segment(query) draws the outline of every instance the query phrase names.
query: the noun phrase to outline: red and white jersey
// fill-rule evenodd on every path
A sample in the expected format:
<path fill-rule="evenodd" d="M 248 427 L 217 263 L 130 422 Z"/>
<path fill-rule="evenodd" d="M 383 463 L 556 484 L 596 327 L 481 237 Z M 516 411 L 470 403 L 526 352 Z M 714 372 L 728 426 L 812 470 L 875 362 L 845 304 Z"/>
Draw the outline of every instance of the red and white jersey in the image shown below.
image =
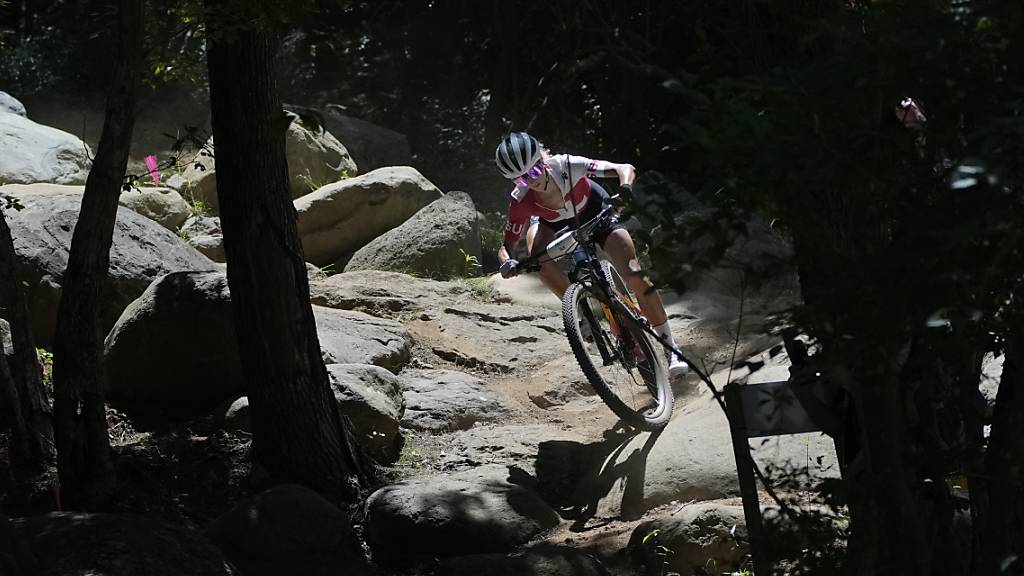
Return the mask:
<path fill-rule="evenodd" d="M 540 196 L 536 190 L 518 185 L 512 190 L 508 211 L 508 221 L 506 225 L 506 242 L 513 243 L 518 240 L 530 218 L 535 216 L 551 222 L 573 219 L 575 213 L 582 213 L 590 198 L 591 187 L 588 178 L 595 176 L 597 172 L 604 169 L 606 163 L 579 156 L 561 154 L 550 157 L 545 161 L 549 171 L 549 176 L 561 192 L 564 204 L 560 209 L 554 210 L 540 204 Z"/>

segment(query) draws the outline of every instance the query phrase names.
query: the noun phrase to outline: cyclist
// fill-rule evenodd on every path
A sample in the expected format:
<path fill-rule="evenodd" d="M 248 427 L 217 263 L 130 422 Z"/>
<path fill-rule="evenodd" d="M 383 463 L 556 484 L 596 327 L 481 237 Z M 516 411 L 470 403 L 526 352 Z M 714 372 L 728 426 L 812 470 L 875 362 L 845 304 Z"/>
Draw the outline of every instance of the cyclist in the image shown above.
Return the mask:
<path fill-rule="evenodd" d="M 541 253 L 554 238 L 555 232 L 565 227 L 575 228 L 577 221 L 586 222 L 596 217 L 608 200 L 609 194 L 590 177 L 617 177 L 622 188 L 630 188 L 635 178 L 635 168 L 629 164 L 621 164 L 566 154 L 552 155 L 532 136 L 524 132 L 508 134 L 497 146 L 495 158 L 500 173 L 513 182 L 504 242 L 497 254 L 502 278 L 516 276 L 518 262 L 509 255 L 527 225 L 536 217 L 536 228 L 530 227 L 529 251 L 531 256 Z M 673 342 L 671 330 L 661 297 L 648 278 L 642 274 L 632 237 L 616 219 L 596 236 L 617 271 L 627 271 L 622 274 L 627 284 L 636 296 L 642 310 L 659 336 Z M 541 259 L 539 275 L 544 285 L 560 299 L 569 286 L 569 278 L 552 261 Z M 686 371 L 688 366 L 672 352 L 666 352 L 670 375 L 675 376 Z"/>

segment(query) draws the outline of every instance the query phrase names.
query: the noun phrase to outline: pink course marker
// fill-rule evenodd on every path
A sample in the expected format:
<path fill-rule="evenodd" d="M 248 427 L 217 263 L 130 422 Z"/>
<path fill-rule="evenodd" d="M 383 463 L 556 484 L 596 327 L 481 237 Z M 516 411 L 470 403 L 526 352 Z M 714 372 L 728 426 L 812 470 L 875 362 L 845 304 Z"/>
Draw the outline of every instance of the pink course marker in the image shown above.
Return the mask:
<path fill-rule="evenodd" d="M 158 165 L 157 161 L 157 157 L 154 155 L 146 156 L 144 160 L 155 185 L 159 185 L 159 173 L 157 169 Z"/>

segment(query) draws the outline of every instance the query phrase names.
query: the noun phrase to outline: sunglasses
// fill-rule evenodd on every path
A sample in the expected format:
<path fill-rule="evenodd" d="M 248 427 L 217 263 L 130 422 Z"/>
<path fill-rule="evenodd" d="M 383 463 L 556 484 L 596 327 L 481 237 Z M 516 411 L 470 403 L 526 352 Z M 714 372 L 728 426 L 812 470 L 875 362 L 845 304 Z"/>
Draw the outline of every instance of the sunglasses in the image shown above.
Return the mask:
<path fill-rule="evenodd" d="M 546 166 L 543 161 L 541 161 L 532 166 L 526 173 L 514 179 L 515 183 L 523 187 L 528 187 L 530 183 L 540 178 L 540 177 L 544 172 Z"/>

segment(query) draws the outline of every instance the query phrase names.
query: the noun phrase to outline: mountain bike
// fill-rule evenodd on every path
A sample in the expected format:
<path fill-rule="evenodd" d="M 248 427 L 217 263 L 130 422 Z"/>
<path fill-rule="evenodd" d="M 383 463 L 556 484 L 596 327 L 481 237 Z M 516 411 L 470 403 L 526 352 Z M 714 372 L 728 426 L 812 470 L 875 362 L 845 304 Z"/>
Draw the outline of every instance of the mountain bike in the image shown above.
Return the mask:
<path fill-rule="evenodd" d="M 543 252 L 519 262 L 517 272 L 539 272 L 542 257 L 556 261 L 569 259 L 570 265 L 568 274 L 571 284 L 563 296 L 562 313 L 565 331 L 574 355 L 587 379 L 605 404 L 628 425 L 643 430 L 654 431 L 664 428 L 671 416 L 674 400 L 662 349 L 656 343 L 669 349 L 675 349 L 658 338 L 622 278 L 608 261 L 598 256 L 597 232 L 612 223 L 618 215 L 609 204 L 593 219 L 572 230 L 559 231 Z"/>

